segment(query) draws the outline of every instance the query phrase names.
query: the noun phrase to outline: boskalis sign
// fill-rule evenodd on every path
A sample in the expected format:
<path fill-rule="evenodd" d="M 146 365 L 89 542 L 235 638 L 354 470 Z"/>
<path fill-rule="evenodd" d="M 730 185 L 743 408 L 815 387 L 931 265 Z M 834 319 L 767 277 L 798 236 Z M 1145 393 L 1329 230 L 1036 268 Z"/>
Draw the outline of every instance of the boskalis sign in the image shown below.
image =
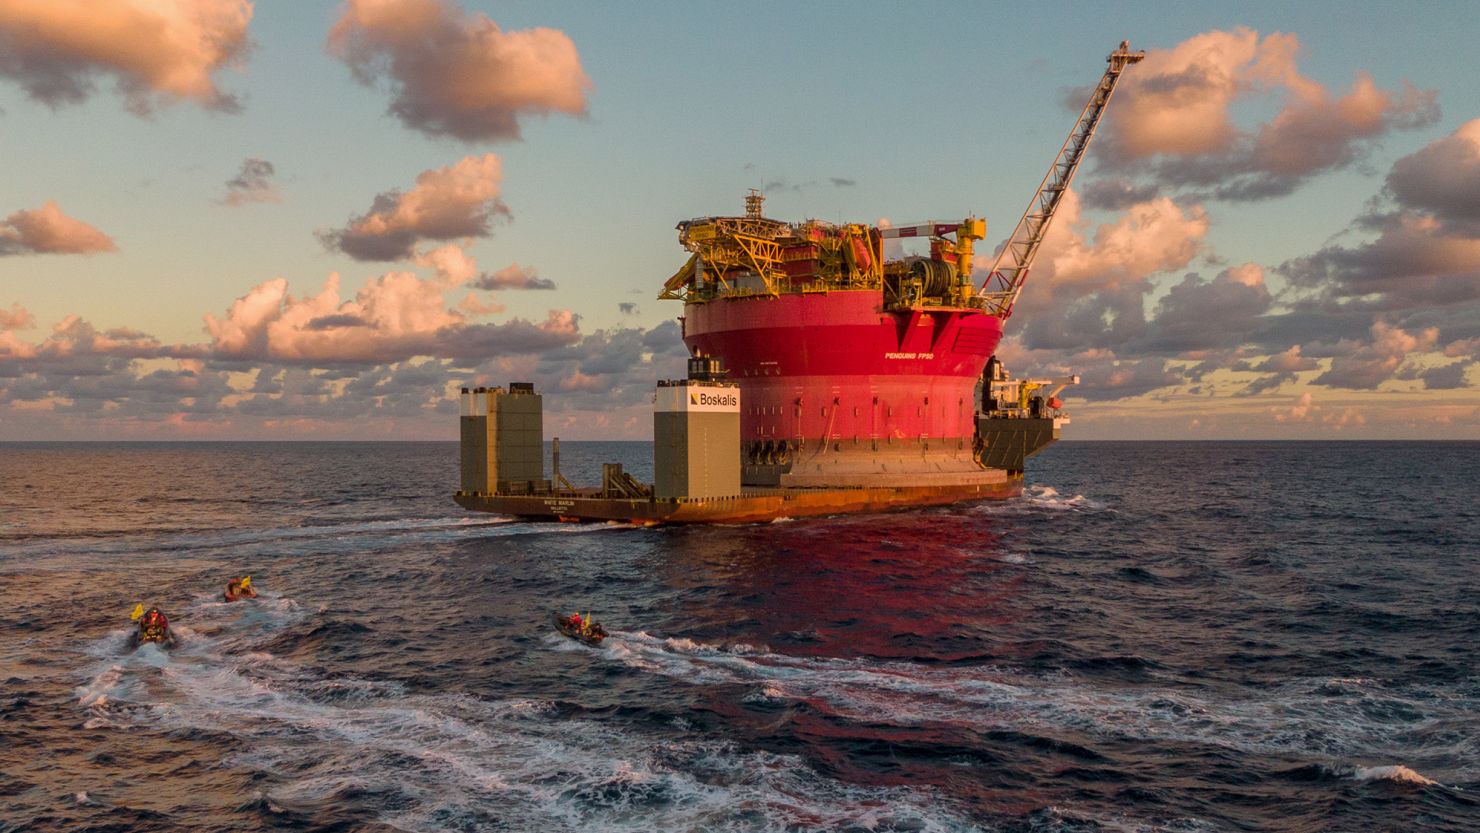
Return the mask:
<path fill-rule="evenodd" d="M 659 411 L 694 412 L 739 413 L 740 395 L 738 387 L 678 385 L 658 388 L 657 406 Z"/>
<path fill-rule="evenodd" d="M 701 390 L 690 392 L 690 406 L 718 406 L 728 410 L 738 408 L 739 401 L 737 396 L 732 390 L 721 393 L 715 393 Z"/>

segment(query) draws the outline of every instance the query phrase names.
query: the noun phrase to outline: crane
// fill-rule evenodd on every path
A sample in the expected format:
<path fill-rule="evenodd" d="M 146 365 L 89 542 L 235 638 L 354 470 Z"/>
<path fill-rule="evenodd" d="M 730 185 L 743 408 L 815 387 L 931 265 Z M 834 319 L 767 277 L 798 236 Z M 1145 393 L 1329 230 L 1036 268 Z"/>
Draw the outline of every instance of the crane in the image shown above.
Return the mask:
<path fill-rule="evenodd" d="M 1010 316 L 1037 251 L 1047 232 L 1064 193 L 1068 188 L 1095 132 L 1124 69 L 1144 59 L 1145 52 L 1130 52 L 1128 41 L 1122 41 L 1118 49 L 1107 57 L 1108 66 L 1035 195 L 992 267 L 980 292 L 984 308 L 1004 320 Z"/>

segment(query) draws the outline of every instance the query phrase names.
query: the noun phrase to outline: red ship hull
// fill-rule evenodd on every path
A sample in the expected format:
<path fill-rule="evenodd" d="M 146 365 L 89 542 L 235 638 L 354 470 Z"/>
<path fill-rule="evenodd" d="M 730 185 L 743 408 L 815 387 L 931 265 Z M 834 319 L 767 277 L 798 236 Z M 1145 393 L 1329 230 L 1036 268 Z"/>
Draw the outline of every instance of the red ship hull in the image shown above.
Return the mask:
<path fill-rule="evenodd" d="M 938 307 L 885 311 L 880 291 L 873 289 L 725 298 L 685 305 L 684 340 L 691 350 L 723 359 L 729 378 L 741 385 L 741 443 L 790 444 L 792 481 L 780 484 L 818 486 L 919 484 L 918 475 L 928 475 L 940 485 L 984 472 L 970 458 L 975 427 L 975 384 L 1002 337 L 1002 320 L 974 309 Z"/>
<path fill-rule="evenodd" d="M 902 440 L 972 437 L 974 429 L 974 386 L 1002 336 L 1002 320 L 974 309 L 928 308 L 897 312 L 885 311 L 877 289 L 759 297 L 733 298 L 686 305 L 684 341 L 690 349 L 722 358 L 731 378 L 742 390 L 741 441 L 765 439 L 843 440 L 892 438 Z"/>

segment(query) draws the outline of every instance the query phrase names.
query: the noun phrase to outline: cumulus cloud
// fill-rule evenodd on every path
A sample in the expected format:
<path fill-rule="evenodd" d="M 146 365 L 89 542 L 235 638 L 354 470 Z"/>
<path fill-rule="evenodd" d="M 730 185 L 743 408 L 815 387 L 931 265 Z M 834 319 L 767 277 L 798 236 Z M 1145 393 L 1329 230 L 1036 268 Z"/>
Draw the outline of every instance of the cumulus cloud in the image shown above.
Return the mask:
<path fill-rule="evenodd" d="M 1431 350 L 1437 344 L 1439 333 L 1438 328 L 1430 328 L 1414 334 L 1379 320 L 1371 326 L 1371 340 L 1365 343 L 1344 340 L 1335 346 L 1330 369 L 1313 380 L 1313 384 L 1334 387 L 1362 389 L 1375 389 L 1382 383 L 1394 377 L 1409 354 Z"/>
<path fill-rule="evenodd" d="M 282 197 L 271 181 L 276 169 L 270 161 L 249 157 L 243 161 L 240 172 L 226 183 L 227 194 L 222 201 L 227 206 L 238 206 L 250 203 L 271 202 L 281 202 Z"/>
<path fill-rule="evenodd" d="M 240 107 L 236 99 L 218 88 L 214 77 L 219 70 L 243 59 L 250 46 L 247 30 L 254 10 L 250 0 L 9 0 L 0 4 L 0 75 L 18 83 L 30 98 L 53 108 L 85 101 L 94 90 L 98 77 L 111 77 L 130 110 L 144 116 L 159 104 L 189 100 L 209 109 L 233 111 Z"/>
<path fill-rule="evenodd" d="M 1418 376 L 1424 383 L 1426 389 L 1435 390 L 1446 390 L 1467 387 L 1467 373 L 1471 363 L 1467 361 L 1460 361 L 1427 369 L 1420 372 Z"/>
<path fill-rule="evenodd" d="M 1367 421 L 1365 414 L 1355 407 L 1347 407 L 1338 412 L 1328 412 L 1320 405 L 1316 404 L 1311 393 L 1307 391 L 1299 394 L 1290 406 L 1278 406 L 1270 409 L 1275 422 L 1281 424 L 1318 423 L 1328 429 L 1339 431 L 1347 427 L 1364 425 Z"/>
<path fill-rule="evenodd" d="M 1099 225 L 1091 239 L 1081 235 L 1077 228 L 1081 221 L 1079 198 L 1071 189 L 1061 202 L 1056 222 L 1045 241 L 1034 271 L 1034 279 L 1050 281 L 1056 294 L 1069 294 L 1089 288 L 1108 288 L 1135 281 L 1159 272 L 1184 268 L 1202 249 L 1210 224 L 1205 211 L 1196 205 L 1185 208 L 1164 196 L 1130 206 L 1112 222 Z"/>
<path fill-rule="evenodd" d="M 1452 304 L 1480 299 L 1480 238 L 1454 233 L 1432 215 L 1414 212 L 1399 212 L 1371 220 L 1381 231 L 1376 239 L 1352 246 L 1335 244 L 1283 263 L 1278 270 L 1298 286 L 1319 290 L 1335 300 L 1359 300 L 1389 310 Z"/>
<path fill-rule="evenodd" d="M 1297 344 L 1282 352 L 1267 356 L 1261 362 L 1243 361 L 1233 365 L 1232 370 L 1264 374 L 1242 391 L 1242 395 L 1256 395 L 1265 391 L 1275 389 L 1286 383 L 1296 381 L 1298 373 L 1318 370 L 1321 366 L 1315 359 L 1302 355 L 1302 347 Z"/>
<path fill-rule="evenodd" d="M 1461 125 L 1456 131 L 1395 162 L 1386 179 L 1385 196 L 1389 200 L 1356 220 L 1355 232 L 1376 232 L 1376 237 L 1357 244 L 1333 243 L 1313 253 L 1284 262 L 1278 269 L 1297 286 L 1318 293 L 1332 303 L 1360 304 L 1387 311 L 1412 310 L 1480 302 L 1480 214 L 1474 189 L 1480 188 L 1480 119 Z"/>
<path fill-rule="evenodd" d="M 1480 118 L 1464 123 L 1453 133 L 1395 162 L 1386 179 L 1387 189 L 1401 205 L 1428 212 L 1439 219 L 1455 225 L 1477 224 L 1472 229 L 1480 229 L 1480 177 Z"/>
<path fill-rule="evenodd" d="M 477 288 L 487 290 L 513 289 L 526 290 L 554 290 L 557 286 L 552 280 L 538 277 L 538 271 L 532 267 L 524 267 L 516 263 L 492 273 L 483 274 L 472 284 Z"/>
<path fill-rule="evenodd" d="M 117 251 L 117 246 L 110 237 L 91 225 L 63 214 L 56 202 L 48 201 L 39 209 L 16 211 L 0 223 L 0 256 L 30 254 L 91 254 Z"/>
<path fill-rule="evenodd" d="M 317 293 L 300 297 L 290 295 L 285 278 L 264 281 L 236 300 L 221 317 L 208 314 L 205 319 L 212 357 L 236 361 L 263 361 L 316 366 L 388 364 L 420 356 L 473 360 L 503 353 L 533 353 L 562 346 L 580 339 L 578 318 L 568 310 L 551 310 L 545 321 L 533 322 L 517 318 L 501 324 L 474 324 L 470 319 L 502 311 L 502 307 L 468 295 L 451 307 L 446 296 L 477 275 L 476 262 L 457 246 L 442 246 L 418 258 L 418 263 L 435 271 L 434 278 L 424 278 L 411 271 L 392 271 L 370 279 L 350 298 L 343 298 L 338 273 L 330 274 Z"/>
<path fill-rule="evenodd" d="M 1338 96 L 1297 70 L 1298 38 L 1292 34 L 1274 33 L 1263 36 L 1243 26 L 1230 31 L 1212 31 L 1197 35 L 1168 50 L 1150 50 L 1145 61 L 1126 74 L 1102 134 L 1099 154 L 1106 168 L 1149 175 L 1165 185 L 1191 187 L 1208 196 L 1230 200 L 1253 200 L 1285 195 L 1318 173 L 1345 167 L 1360 159 L 1374 140 L 1394 131 L 1429 125 L 1439 118 L 1435 93 L 1404 84 L 1398 91 L 1381 90 L 1367 74 L 1359 72 L 1347 93 Z M 1254 96 L 1275 91 L 1282 97 L 1282 107 L 1271 119 L 1250 130 L 1234 125 L 1233 114 L 1238 104 Z"/>
<path fill-rule="evenodd" d="M 582 68 L 574 43 L 562 31 L 546 28 L 506 32 L 482 13 L 466 13 L 448 0 L 348 0 L 330 33 L 327 46 L 330 53 L 345 63 L 359 81 L 370 86 L 384 77 L 392 92 L 389 111 L 407 127 L 434 136 L 449 136 L 468 142 L 521 138 L 520 117 L 530 114 L 546 115 L 552 112 L 585 115 L 587 93 L 592 85 Z"/>
<path fill-rule="evenodd" d="M 29 329 L 35 326 L 35 317 L 18 303 L 13 303 L 9 311 L 0 308 L 0 331 L 19 330 Z"/>
<path fill-rule="evenodd" d="M 1072 190 L 1064 194 L 1057 220 L 1045 239 L 1012 320 L 1020 326 L 1025 345 L 1031 349 L 1079 350 L 1110 347 L 1146 335 L 1145 296 L 1152 288 L 1149 277 L 1184 268 L 1203 251 L 1210 221 L 1200 205 L 1183 208 L 1165 196 L 1131 206 L 1111 221 L 1099 225 L 1092 233 L 1081 215 L 1078 195 Z M 984 271 L 991 264 L 988 255 L 978 260 Z"/>
<path fill-rule="evenodd" d="M 499 197 L 502 174 L 500 159 L 492 153 L 479 156 L 469 156 L 454 164 L 420 173 L 411 191 L 394 190 L 377 195 L 368 213 L 353 217 L 344 228 L 319 232 L 318 236 L 326 247 L 339 250 L 359 261 L 390 261 L 411 259 L 418 243 L 488 236 L 493 218 L 510 213 Z"/>
<path fill-rule="evenodd" d="M 1258 319 L 1270 309 L 1272 298 L 1265 285 L 1263 269 L 1256 264 L 1248 263 L 1223 270 L 1210 281 L 1204 281 L 1195 275 L 1188 275 L 1161 299 L 1148 338 L 1140 349 L 1156 352 L 1182 352 L 1234 347 L 1246 341 L 1256 326 Z"/>

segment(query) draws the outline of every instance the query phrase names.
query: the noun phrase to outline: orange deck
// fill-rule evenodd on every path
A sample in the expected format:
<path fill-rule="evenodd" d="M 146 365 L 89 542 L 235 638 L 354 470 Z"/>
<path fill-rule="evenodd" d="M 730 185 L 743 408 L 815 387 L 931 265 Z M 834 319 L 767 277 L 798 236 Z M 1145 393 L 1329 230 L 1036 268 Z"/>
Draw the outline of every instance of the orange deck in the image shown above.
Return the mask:
<path fill-rule="evenodd" d="M 786 518 L 892 511 L 906 508 L 1015 497 L 1022 492 L 1022 476 L 1008 476 L 998 483 L 966 485 L 829 489 L 825 488 L 787 488 L 745 489 L 741 495 L 733 498 L 675 500 L 609 498 L 590 493 L 535 495 L 477 495 L 458 493 L 453 499 L 466 509 L 520 517 L 579 522 L 614 521 L 643 525 L 694 523 L 754 523 Z"/>

